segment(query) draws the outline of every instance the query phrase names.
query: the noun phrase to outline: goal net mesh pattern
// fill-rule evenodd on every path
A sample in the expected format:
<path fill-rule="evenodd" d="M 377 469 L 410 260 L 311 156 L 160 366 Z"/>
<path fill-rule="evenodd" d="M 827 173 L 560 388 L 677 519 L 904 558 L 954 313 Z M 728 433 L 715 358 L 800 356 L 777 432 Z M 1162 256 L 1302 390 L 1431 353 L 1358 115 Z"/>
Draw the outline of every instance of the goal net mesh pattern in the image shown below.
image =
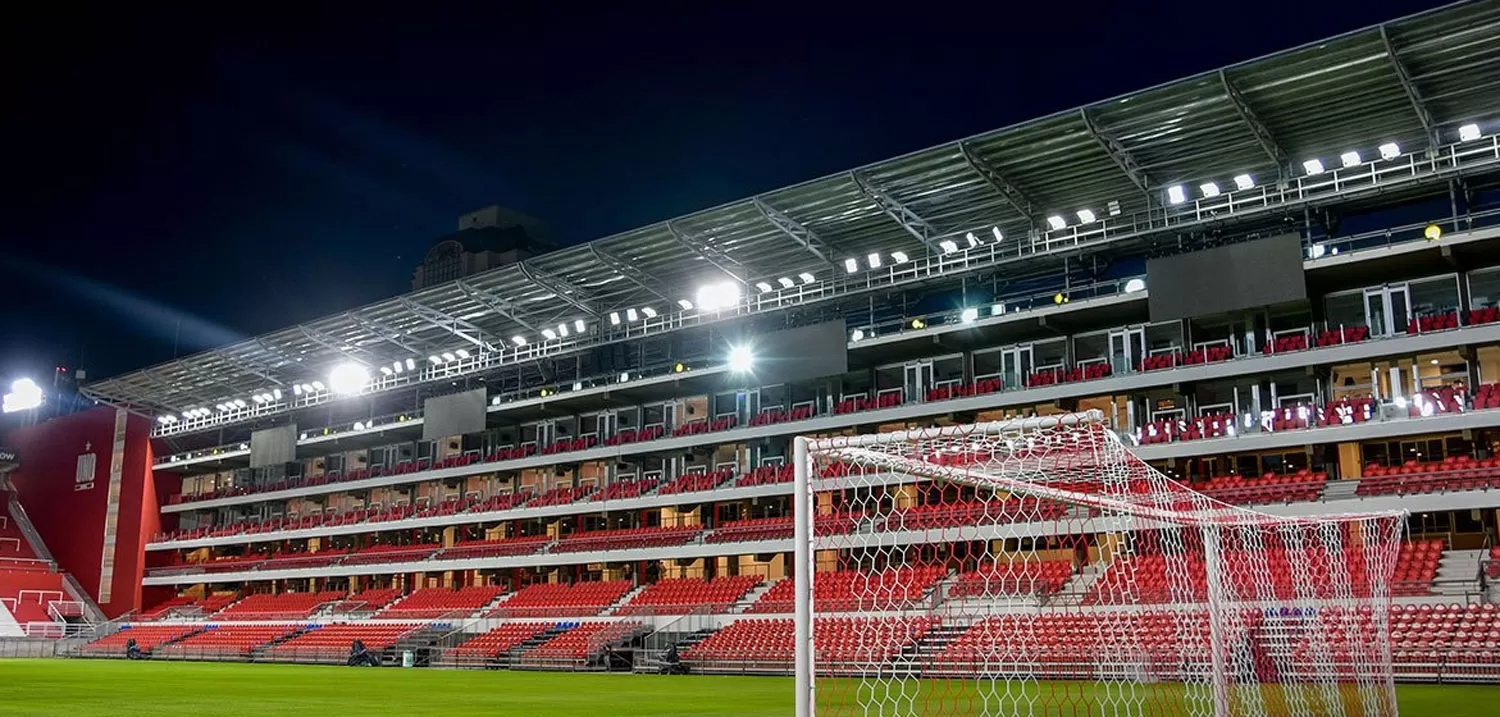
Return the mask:
<path fill-rule="evenodd" d="M 1387 618 L 1405 515 L 1398 513 L 1287 518 L 1223 503 L 1173 481 L 1134 456 L 1094 413 L 1058 417 L 878 435 L 808 440 L 799 515 L 810 515 L 811 595 L 798 592 L 799 608 L 811 598 L 812 709 L 819 715 L 1017 715 L 1396 715 Z"/>

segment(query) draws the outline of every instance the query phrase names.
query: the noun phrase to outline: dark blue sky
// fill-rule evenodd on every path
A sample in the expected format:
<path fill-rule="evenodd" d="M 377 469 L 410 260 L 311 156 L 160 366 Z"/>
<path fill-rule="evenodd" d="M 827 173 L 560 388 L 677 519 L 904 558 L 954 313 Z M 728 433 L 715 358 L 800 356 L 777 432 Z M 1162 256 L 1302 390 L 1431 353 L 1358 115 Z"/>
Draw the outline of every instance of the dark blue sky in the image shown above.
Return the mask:
<path fill-rule="evenodd" d="M 1390 19 L 1433 4 L 1387 0 L 1272 0 L 1254 3 L 995 3 L 989 12 L 935 4 L 849 4 L 854 9 L 817 9 L 822 3 L 703 3 L 693 10 L 646 10 L 623 3 L 603 12 L 536 7 L 443 12 L 433 3 L 402 4 L 400 10 L 323 10 L 308 2 L 285 15 L 217 15 L 205 10 L 80 12 L 13 18 L 0 29 L 5 187 L 0 202 L 0 379 L 65 361 L 101 377 L 184 353 L 347 308 L 406 290 L 412 267 L 433 238 L 452 229 L 458 214 L 498 201 L 547 220 L 565 241 L 581 241 Z"/>

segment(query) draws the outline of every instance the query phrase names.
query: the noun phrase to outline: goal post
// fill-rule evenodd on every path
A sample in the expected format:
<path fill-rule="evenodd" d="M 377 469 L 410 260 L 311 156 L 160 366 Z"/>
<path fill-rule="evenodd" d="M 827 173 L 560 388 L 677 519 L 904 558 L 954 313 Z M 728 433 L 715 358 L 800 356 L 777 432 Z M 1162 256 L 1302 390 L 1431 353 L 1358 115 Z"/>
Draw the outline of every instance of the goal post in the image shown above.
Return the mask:
<path fill-rule="evenodd" d="M 1210 717 L 1273 714 L 1396 714 L 1387 617 L 1405 513 L 1286 517 L 1226 504 L 1176 482 L 1132 454 L 1096 411 L 998 422 L 794 441 L 794 660 L 797 715 L 927 715 L 1176 714 Z"/>

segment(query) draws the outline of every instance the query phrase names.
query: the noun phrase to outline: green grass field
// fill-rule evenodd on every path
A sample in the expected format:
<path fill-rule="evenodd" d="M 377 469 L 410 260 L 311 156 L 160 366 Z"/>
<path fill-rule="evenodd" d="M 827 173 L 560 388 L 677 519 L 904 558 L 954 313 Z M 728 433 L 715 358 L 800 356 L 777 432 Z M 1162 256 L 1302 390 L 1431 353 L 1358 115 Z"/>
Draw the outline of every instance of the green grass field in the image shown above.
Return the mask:
<path fill-rule="evenodd" d="M 791 679 L 779 678 L 690 676 L 682 677 L 558 673 L 380 669 L 285 665 L 56 660 L 0 660 L 0 716 L 112 717 L 143 715 L 211 717 L 314 715 L 321 717 L 484 715 L 567 717 L 683 717 L 711 715 L 729 717 L 788 716 L 792 711 Z M 1398 689 L 1402 713 L 1408 717 L 1487 717 L 1497 714 L 1500 686 L 1403 685 Z M 926 687 L 944 705 L 943 715 L 983 714 L 957 705 L 971 705 L 972 683 L 945 682 Z M 838 714 L 856 714 L 846 708 Z"/>

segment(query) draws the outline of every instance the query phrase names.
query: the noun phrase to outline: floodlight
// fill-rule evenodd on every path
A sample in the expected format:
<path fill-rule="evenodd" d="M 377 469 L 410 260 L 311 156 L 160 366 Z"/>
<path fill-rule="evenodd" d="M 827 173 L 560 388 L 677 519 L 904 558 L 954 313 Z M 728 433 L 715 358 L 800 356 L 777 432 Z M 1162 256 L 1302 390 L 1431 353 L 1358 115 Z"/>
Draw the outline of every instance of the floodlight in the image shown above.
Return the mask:
<path fill-rule="evenodd" d="M 801 272 L 798 276 L 805 284 L 809 284 L 815 281 L 815 277 L 812 273 L 808 272 Z"/>
<path fill-rule="evenodd" d="M 257 394 L 253 396 L 252 395 L 252 399 L 257 405 L 262 404 L 265 402 L 263 395 Z"/>
<path fill-rule="evenodd" d="M 1303 167 L 1307 176 L 1316 175 L 1322 173 L 1325 169 L 1323 164 L 1320 159 L 1314 158 L 1303 162 Z"/>
<path fill-rule="evenodd" d="M 221 404 L 216 404 L 215 408 L 222 412 L 230 410 L 231 407 L 223 403 L 219 403 Z"/>
<path fill-rule="evenodd" d="M 560 323 L 557 327 L 558 334 L 562 337 L 568 337 L 570 333 L 567 323 Z"/>
<path fill-rule="evenodd" d="M 733 281 L 724 281 L 713 284 L 706 285 L 698 289 L 695 303 L 700 311 L 709 312 L 729 308 L 738 304 L 741 297 L 741 288 L 739 284 Z"/>
<path fill-rule="evenodd" d="M 1235 185 L 1238 190 L 1249 190 L 1255 186 L 1255 181 L 1252 175 L 1246 174 L 1235 175 L 1234 179 Z"/>
<path fill-rule="evenodd" d="M 411 358 L 407 358 L 405 361 L 405 365 L 407 370 L 416 370 L 416 364 L 415 359 Z M 521 342 L 524 343 L 524 340 Z"/>
<path fill-rule="evenodd" d="M 1006 310 L 1006 305 L 1002 302 L 992 304 L 991 311 L 992 316 L 999 316 L 1004 314 Z"/>
<path fill-rule="evenodd" d="M 302 384 L 293 384 L 293 391 L 294 395 L 301 395 L 303 391 L 303 387 Z"/>
<path fill-rule="evenodd" d="M 958 248 L 957 244 L 951 240 L 942 240 L 939 244 L 940 248 L 942 248 L 945 254 L 950 254 L 956 252 Z"/>
<path fill-rule="evenodd" d="M 868 264 L 871 269 L 879 268 L 882 264 L 882 259 L 880 253 L 871 253 L 867 255 L 867 260 Z"/>
<path fill-rule="evenodd" d="M 587 327 L 586 322 L 582 319 L 575 319 L 574 323 L 574 327 L 577 332 L 581 333 L 585 332 Z"/>
<path fill-rule="evenodd" d="M 635 322 L 639 319 L 639 315 L 636 309 L 632 308 L 627 310 L 626 315 L 626 319 L 631 322 Z"/>
<path fill-rule="evenodd" d="M 353 425 L 353 430 L 360 431 L 365 429 L 365 423 L 357 421 Z"/>
<path fill-rule="evenodd" d="M 1460 141 L 1473 141 L 1481 138 L 1481 132 L 1479 126 L 1473 122 L 1460 127 L 1458 131 Z"/>
<path fill-rule="evenodd" d="M 442 361 L 447 362 L 452 362 L 458 359 L 455 354 L 451 352 L 445 352 L 441 354 Z"/>
<path fill-rule="evenodd" d="M 1318 243 L 1320 244 L 1314 244 L 1309 247 L 1309 258 L 1316 259 L 1324 256 L 1327 252 L 1327 248 L 1324 244 Z"/>
<path fill-rule="evenodd" d="M 1093 223 L 1096 219 L 1095 213 L 1089 209 L 1083 209 L 1076 212 L 1077 217 L 1081 223 L 1086 224 Z"/>
<path fill-rule="evenodd" d="M 791 288 L 794 286 L 794 282 L 791 278 L 787 277 L 781 277 L 776 281 L 784 288 Z"/>
<path fill-rule="evenodd" d="M 455 352 L 459 359 L 466 359 L 470 358 L 471 354 L 467 350 L 463 349 L 459 349 L 455 351 Z"/>
<path fill-rule="evenodd" d="M 1145 280 L 1138 278 L 1134 278 L 1127 281 L 1124 286 L 1124 293 L 1135 293 L 1144 290 L 1146 287 Z"/>
<path fill-rule="evenodd" d="M 1061 230 L 1067 227 L 1066 221 L 1060 216 L 1056 215 L 1048 216 L 1046 220 L 1051 229 L 1056 230 Z"/>
<path fill-rule="evenodd" d="M 748 372 L 753 367 L 754 357 L 751 349 L 747 344 L 731 347 L 728 357 L 728 367 L 733 372 L 739 373 Z"/>
<path fill-rule="evenodd" d="M 1004 238 L 1003 234 L 998 227 L 992 227 L 992 234 L 996 242 L 1002 242 Z"/>
<path fill-rule="evenodd" d="M 851 332 L 851 342 L 857 342 L 861 340 L 865 337 L 865 333 L 863 329 L 857 328 Z"/>
<path fill-rule="evenodd" d="M 237 408 L 243 409 L 247 407 L 247 403 L 242 399 L 237 399 L 233 401 L 233 405 Z"/>
<path fill-rule="evenodd" d="M 393 375 L 393 370 L 389 367 L 385 366 L 381 366 L 380 369 L 381 373 L 386 376 L 390 376 Z"/>
<path fill-rule="evenodd" d="M 1389 160 L 1393 159 L 1399 156 L 1401 152 L 1399 145 L 1393 141 L 1379 145 L 1378 150 L 1382 159 Z"/>
<path fill-rule="evenodd" d="M 318 391 L 322 391 L 325 390 L 325 385 L 322 381 L 318 381 L 314 380 L 311 384 L 314 389 Z"/>
<path fill-rule="evenodd" d="M 844 261 L 844 266 L 847 273 L 855 273 L 858 269 L 858 262 L 853 258 L 849 258 Z"/>
<path fill-rule="evenodd" d="M 11 383 L 10 392 L 6 393 L 0 401 L 0 411 L 11 413 L 38 408 L 44 402 L 44 393 L 38 384 L 30 378 L 18 378 Z"/>
<path fill-rule="evenodd" d="M 686 299 L 682 299 L 677 302 L 680 307 L 684 310 L 692 310 L 694 305 L 690 300 Z"/>
<path fill-rule="evenodd" d="M 518 347 L 522 347 L 527 345 L 527 341 L 525 337 L 518 335 L 516 335 L 511 337 L 512 342 Z"/>
<path fill-rule="evenodd" d="M 400 361 L 395 361 L 391 367 L 393 372 L 398 374 L 404 371 L 404 364 Z"/>
<path fill-rule="evenodd" d="M 762 293 L 769 292 L 773 290 L 773 286 L 767 282 L 763 281 L 755 283 L 756 288 Z"/>
<path fill-rule="evenodd" d="M 621 320 L 619 312 L 609 312 L 609 319 L 611 326 L 620 325 Z"/>
<path fill-rule="evenodd" d="M 622 383 L 630 381 L 630 374 L 627 372 L 622 372 L 620 375 L 618 380 Z"/>
<path fill-rule="evenodd" d="M 1424 237 L 1430 241 L 1436 241 L 1442 238 L 1443 231 L 1440 225 L 1433 223 L 1424 228 Z"/>
<path fill-rule="evenodd" d="M 430 355 L 428 358 L 431 363 L 435 365 L 441 364 L 443 361 L 442 357 L 435 355 Z"/>
<path fill-rule="evenodd" d="M 981 242 L 973 232 L 968 232 L 965 236 L 970 248 L 977 247 Z"/>
<path fill-rule="evenodd" d="M 283 396 L 282 392 L 279 388 L 275 388 L 272 392 L 272 398 L 277 401 L 281 400 Z"/>
<path fill-rule="evenodd" d="M 646 307 L 642 309 L 642 312 L 647 319 L 656 318 L 658 313 L 654 308 L 650 307 Z"/>
<path fill-rule="evenodd" d="M 977 320 L 979 313 L 978 309 L 970 307 L 968 308 L 964 308 L 961 313 L 961 321 L 966 324 L 971 323 Z"/>
<path fill-rule="evenodd" d="M 903 264 L 909 261 L 909 257 L 904 251 L 896 251 L 891 254 L 893 262 L 898 265 Z"/>
<path fill-rule="evenodd" d="M 543 329 L 542 332 L 543 336 L 548 340 L 555 340 L 557 336 L 556 332 L 549 328 L 547 329 Z"/>
<path fill-rule="evenodd" d="M 1175 185 L 1167 189 L 1168 201 L 1172 205 L 1181 204 L 1186 201 L 1186 194 L 1183 185 Z"/>
<path fill-rule="evenodd" d="M 331 372 L 329 378 L 329 383 L 334 393 L 344 395 L 356 394 L 362 391 L 370 381 L 369 373 L 365 367 L 356 363 L 348 362 L 335 367 Z"/>
<path fill-rule="evenodd" d="M 1360 165 L 1362 160 L 1360 155 L 1357 151 L 1351 150 L 1345 152 L 1340 155 L 1340 160 L 1343 167 L 1348 168 Z"/>
<path fill-rule="evenodd" d="M 1205 198 L 1213 198 L 1219 196 L 1221 192 L 1219 186 L 1214 182 L 1205 182 L 1199 186 L 1201 195 Z"/>

